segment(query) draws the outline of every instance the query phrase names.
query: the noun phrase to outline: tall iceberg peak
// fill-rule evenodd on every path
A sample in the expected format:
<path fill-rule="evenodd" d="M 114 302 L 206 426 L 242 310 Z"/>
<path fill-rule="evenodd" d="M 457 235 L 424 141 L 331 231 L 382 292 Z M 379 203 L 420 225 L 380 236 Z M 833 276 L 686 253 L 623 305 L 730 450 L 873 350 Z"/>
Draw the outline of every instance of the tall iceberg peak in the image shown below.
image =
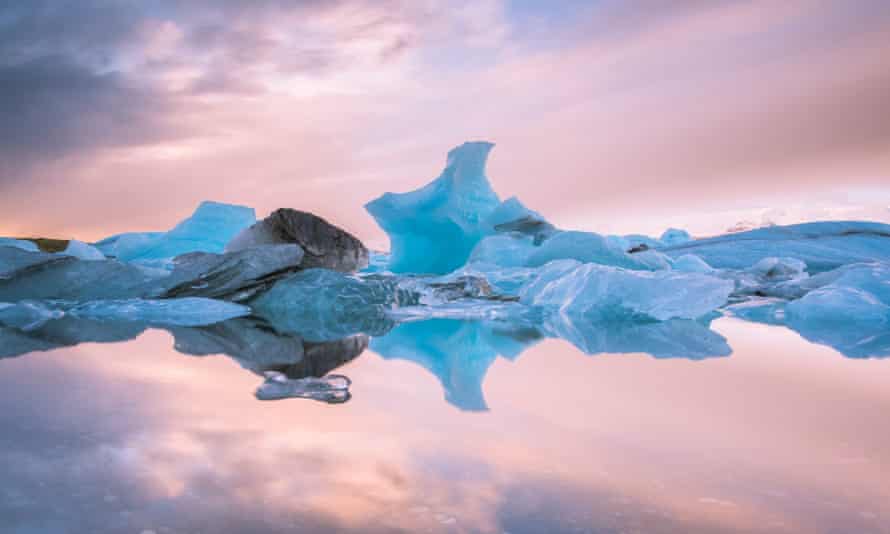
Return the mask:
<path fill-rule="evenodd" d="M 492 189 L 485 174 L 485 166 L 490 151 L 494 145 L 488 142 L 467 142 L 451 150 L 448 154 L 446 167 L 439 177 L 428 185 L 408 193 L 387 193 L 364 206 L 389 235 L 391 243 L 391 256 L 389 268 L 392 272 L 447 273 L 465 264 L 473 248 L 487 232 L 486 218 L 501 204 L 498 196 Z"/>

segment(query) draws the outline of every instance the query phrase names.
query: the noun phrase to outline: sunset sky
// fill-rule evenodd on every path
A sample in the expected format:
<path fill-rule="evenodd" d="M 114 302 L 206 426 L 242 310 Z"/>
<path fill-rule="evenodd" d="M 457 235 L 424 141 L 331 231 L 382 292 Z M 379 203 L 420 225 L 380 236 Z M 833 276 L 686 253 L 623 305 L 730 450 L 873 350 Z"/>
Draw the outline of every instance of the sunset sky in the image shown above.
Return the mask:
<path fill-rule="evenodd" d="M 700 0 L 659 1 L 403 0 L 8 0 L 0 2 L 0 235 L 38 235 L 95 239 L 120 231 L 166 229 L 189 214 L 203 198 L 249 205 L 261 216 L 280 206 L 312 211 L 340 224 L 375 246 L 386 246 L 385 237 L 361 206 L 383 192 L 412 190 L 439 175 L 448 149 L 468 139 L 496 142 L 487 174 L 502 198 L 515 195 L 560 226 L 606 232 L 658 232 L 677 225 L 699 234 L 716 233 L 742 220 L 786 222 L 846 218 L 890 221 L 890 3 L 885 0 Z"/>

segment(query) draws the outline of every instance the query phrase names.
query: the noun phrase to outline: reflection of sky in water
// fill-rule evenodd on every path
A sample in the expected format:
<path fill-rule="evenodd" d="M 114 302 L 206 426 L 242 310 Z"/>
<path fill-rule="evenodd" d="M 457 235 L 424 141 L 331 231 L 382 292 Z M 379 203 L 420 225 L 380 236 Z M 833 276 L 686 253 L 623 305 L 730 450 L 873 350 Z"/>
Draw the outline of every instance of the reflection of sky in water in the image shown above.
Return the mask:
<path fill-rule="evenodd" d="M 829 348 L 809 344 L 788 330 L 721 318 L 712 325 L 732 345 L 733 356 L 698 361 L 628 354 L 585 356 L 563 340 L 540 340 L 520 355 L 502 345 L 500 358 L 485 350 L 486 331 L 447 323 L 438 330 L 445 341 L 462 338 L 461 353 L 442 352 L 422 362 L 391 351 L 385 360 L 370 350 L 336 370 L 352 378 L 352 401 L 338 406 L 296 399 L 261 403 L 251 395 L 262 379 L 225 357 L 190 357 L 174 352 L 169 333 L 151 330 L 127 343 L 91 344 L 0 360 L 0 473 L 0 531 L 17 533 L 154 532 L 513 532 L 889 532 L 886 502 L 890 495 L 889 360 L 848 360 Z M 481 391 L 475 391 L 474 377 L 484 377 Z M 439 341 L 431 335 L 422 341 L 434 348 Z M 613 340 L 601 344 L 619 352 Z"/>

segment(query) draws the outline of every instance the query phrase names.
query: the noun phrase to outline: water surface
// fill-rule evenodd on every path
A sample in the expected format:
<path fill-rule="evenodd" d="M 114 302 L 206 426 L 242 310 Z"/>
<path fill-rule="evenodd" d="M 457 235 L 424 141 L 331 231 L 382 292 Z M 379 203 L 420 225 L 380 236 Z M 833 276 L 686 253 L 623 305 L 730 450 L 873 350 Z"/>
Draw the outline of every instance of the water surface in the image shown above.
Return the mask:
<path fill-rule="evenodd" d="M 496 336 L 478 324 L 445 321 L 412 325 L 397 335 L 372 341 L 362 354 L 326 354 L 307 368 L 281 370 L 298 374 L 336 372 L 352 379 L 350 401 L 331 405 L 307 399 L 257 400 L 253 393 L 264 380 L 255 364 L 223 355 L 192 356 L 176 352 L 171 331 L 148 329 L 127 342 L 87 343 L 0 359 L 0 531 L 14 533 L 148 533 L 477 532 L 483 533 L 664 532 L 890 532 L 890 426 L 890 360 L 848 358 L 830 348 L 809 343 L 788 329 L 721 318 L 710 326 L 727 340 L 733 354 L 707 357 L 689 347 L 691 357 L 660 358 L 641 353 L 587 355 L 564 340 Z"/>

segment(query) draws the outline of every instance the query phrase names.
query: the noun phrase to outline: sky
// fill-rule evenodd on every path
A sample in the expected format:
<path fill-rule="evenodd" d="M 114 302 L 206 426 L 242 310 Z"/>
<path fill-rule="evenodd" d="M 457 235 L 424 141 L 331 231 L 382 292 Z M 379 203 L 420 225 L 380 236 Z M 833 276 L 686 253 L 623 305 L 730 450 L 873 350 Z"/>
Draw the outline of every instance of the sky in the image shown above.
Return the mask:
<path fill-rule="evenodd" d="M 98 238 L 122 231 L 168 229 L 206 199 L 249 205 L 262 217 L 280 206 L 308 210 L 350 230 L 373 246 L 386 247 L 386 237 L 361 206 L 386 191 L 407 191 L 427 183 L 441 172 L 447 150 L 467 140 L 494 141 L 487 175 L 503 199 L 514 195 L 561 227 L 613 233 L 649 232 L 677 225 L 700 235 L 717 233 L 741 221 L 786 223 L 822 219 L 890 219 L 890 3 L 883 0 L 637 0 L 562 1 L 496 0 L 9 0 L 0 3 L 0 235 Z"/>

